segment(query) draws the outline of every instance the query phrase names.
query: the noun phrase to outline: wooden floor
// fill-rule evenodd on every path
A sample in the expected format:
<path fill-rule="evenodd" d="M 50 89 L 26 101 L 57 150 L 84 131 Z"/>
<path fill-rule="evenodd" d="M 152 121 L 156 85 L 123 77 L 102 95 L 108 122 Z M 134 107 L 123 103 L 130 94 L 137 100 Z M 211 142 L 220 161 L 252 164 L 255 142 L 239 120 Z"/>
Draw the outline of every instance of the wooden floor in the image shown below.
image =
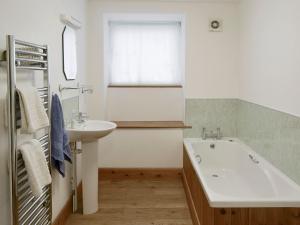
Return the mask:
<path fill-rule="evenodd" d="M 158 178 L 154 179 L 140 179 L 108 180 L 100 181 L 99 189 L 99 210 L 96 214 L 83 216 L 81 213 L 74 214 L 67 220 L 67 225 L 192 225 L 189 211 L 181 179 L 177 178 L 168 179 L 162 178 Z"/>

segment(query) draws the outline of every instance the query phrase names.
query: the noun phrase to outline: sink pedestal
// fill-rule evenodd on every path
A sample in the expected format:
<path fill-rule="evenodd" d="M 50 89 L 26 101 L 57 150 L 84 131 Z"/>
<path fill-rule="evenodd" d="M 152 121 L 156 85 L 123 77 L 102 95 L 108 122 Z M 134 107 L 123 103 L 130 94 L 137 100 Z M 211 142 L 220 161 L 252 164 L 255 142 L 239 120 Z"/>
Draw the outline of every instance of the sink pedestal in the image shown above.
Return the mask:
<path fill-rule="evenodd" d="M 90 214 L 94 213 L 98 211 L 98 147 L 98 143 L 99 142 L 95 141 L 94 142 L 90 142 L 86 143 L 83 144 L 82 159 L 82 173 L 83 193 L 83 214 Z"/>
<path fill-rule="evenodd" d="M 99 139 L 109 134 L 116 128 L 116 124 L 111 122 L 106 121 L 94 120 L 88 120 L 83 123 L 81 120 L 79 124 L 74 123 L 70 128 L 67 128 L 70 143 L 71 142 L 80 141 L 83 143 L 82 156 L 82 172 L 83 194 L 83 214 L 90 214 L 94 213 L 98 211 L 98 139 Z M 76 188 L 76 182 L 73 181 L 73 190 L 73 194 L 74 202 L 76 202 L 76 196 L 75 192 Z M 73 177 L 75 181 L 76 181 L 76 162 L 73 165 Z M 77 208 L 75 203 L 73 210 Z"/>

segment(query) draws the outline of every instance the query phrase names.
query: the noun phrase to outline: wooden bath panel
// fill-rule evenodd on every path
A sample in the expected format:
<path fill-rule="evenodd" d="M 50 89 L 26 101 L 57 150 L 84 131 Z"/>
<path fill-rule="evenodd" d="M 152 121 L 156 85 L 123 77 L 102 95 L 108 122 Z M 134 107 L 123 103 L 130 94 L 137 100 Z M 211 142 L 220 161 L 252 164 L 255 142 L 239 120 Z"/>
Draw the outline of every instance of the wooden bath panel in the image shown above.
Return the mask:
<path fill-rule="evenodd" d="M 192 218 L 194 225 L 300 225 L 300 208 L 214 208 L 210 207 L 202 188 L 201 184 L 193 167 L 184 146 L 183 157 L 183 181 Z"/>

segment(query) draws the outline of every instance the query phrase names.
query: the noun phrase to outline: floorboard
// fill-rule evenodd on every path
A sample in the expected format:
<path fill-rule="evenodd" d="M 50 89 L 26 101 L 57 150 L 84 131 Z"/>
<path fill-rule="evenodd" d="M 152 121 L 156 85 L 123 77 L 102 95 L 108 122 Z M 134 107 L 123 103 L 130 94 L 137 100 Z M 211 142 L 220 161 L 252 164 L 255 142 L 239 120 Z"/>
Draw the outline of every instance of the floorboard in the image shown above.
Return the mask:
<path fill-rule="evenodd" d="M 192 223 L 182 183 L 180 178 L 164 179 L 166 178 L 157 178 L 155 179 L 150 179 L 108 180 L 100 181 L 99 186 L 99 208 L 98 212 L 92 215 L 83 215 L 79 212 L 71 215 L 67 222 L 67 225 L 192 225 Z"/>

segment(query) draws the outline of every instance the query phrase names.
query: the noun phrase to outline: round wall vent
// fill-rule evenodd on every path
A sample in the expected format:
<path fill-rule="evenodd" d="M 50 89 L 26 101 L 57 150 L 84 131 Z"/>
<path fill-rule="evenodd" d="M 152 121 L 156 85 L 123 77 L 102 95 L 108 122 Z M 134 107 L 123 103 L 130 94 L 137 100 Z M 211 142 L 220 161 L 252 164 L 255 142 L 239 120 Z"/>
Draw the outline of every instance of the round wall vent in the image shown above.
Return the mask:
<path fill-rule="evenodd" d="M 210 19 L 209 26 L 209 30 L 212 32 L 221 32 L 223 27 L 222 27 L 223 25 L 222 20 L 216 19 L 212 19 L 211 21 Z"/>

